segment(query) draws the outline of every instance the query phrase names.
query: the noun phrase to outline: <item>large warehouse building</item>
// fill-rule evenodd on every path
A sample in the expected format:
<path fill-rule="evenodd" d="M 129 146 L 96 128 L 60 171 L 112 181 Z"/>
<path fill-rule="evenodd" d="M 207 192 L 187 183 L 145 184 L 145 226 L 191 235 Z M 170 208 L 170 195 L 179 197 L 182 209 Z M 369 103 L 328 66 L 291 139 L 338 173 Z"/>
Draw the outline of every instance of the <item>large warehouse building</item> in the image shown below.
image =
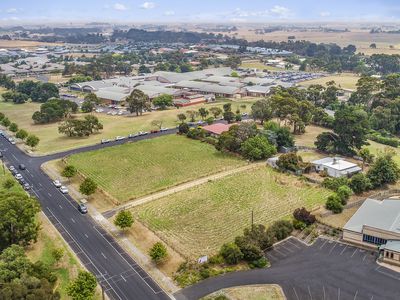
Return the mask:
<path fill-rule="evenodd" d="M 376 200 L 374 199 L 366 199 L 358 210 L 346 224 L 343 229 L 343 240 L 352 243 L 371 248 L 379 249 L 383 261 L 393 264 L 400 265 L 400 199 L 394 199 Z"/>

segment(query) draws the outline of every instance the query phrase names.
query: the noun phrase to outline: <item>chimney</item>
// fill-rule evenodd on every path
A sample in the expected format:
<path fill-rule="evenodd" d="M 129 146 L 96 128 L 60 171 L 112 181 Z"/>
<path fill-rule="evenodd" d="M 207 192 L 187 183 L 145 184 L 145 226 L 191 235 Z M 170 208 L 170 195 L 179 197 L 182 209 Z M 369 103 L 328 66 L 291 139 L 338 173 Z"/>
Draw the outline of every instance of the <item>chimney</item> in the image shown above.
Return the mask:
<path fill-rule="evenodd" d="M 332 162 L 333 165 L 337 164 L 337 160 L 335 156 L 333 159 L 333 164 Z"/>

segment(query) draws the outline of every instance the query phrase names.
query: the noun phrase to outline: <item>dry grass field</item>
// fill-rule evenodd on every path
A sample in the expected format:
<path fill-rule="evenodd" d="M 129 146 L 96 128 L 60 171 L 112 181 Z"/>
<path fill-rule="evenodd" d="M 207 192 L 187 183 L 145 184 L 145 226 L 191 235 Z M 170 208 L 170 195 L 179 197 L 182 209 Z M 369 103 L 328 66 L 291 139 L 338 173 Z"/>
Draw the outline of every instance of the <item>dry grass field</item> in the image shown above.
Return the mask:
<path fill-rule="evenodd" d="M 324 189 L 301 181 L 296 177 L 276 172 L 270 168 L 262 166 L 258 168 L 233 175 L 160 199 L 132 209 L 137 218 L 162 239 L 182 255 L 190 259 L 195 259 L 202 255 L 208 255 L 215 254 L 223 243 L 233 240 L 238 235 L 250 224 L 252 210 L 254 210 L 254 222 L 268 225 L 279 219 L 289 216 L 295 208 L 304 206 L 310 209 L 317 207 L 324 203 L 330 192 Z"/>
<path fill-rule="evenodd" d="M 355 90 L 356 88 L 356 84 L 360 77 L 354 74 L 348 73 L 341 73 L 343 74 L 334 75 L 320 78 L 301 82 L 297 84 L 302 86 L 307 87 L 313 84 L 318 84 L 323 85 L 325 86 L 327 82 L 331 81 L 335 81 L 336 85 L 341 88 L 346 89 Z"/>
<path fill-rule="evenodd" d="M 163 111 L 155 111 L 150 113 L 146 113 L 142 116 L 138 117 L 134 116 L 113 116 L 102 113 L 94 113 L 99 119 L 104 126 L 104 128 L 100 133 L 92 135 L 88 137 L 74 138 L 69 137 L 59 134 L 58 129 L 59 124 L 55 123 L 40 125 L 35 125 L 32 120 L 32 114 L 40 108 L 40 104 L 36 103 L 27 103 L 20 105 L 0 101 L 0 111 L 4 113 L 13 122 L 17 123 L 19 127 L 25 129 L 29 132 L 36 135 L 40 138 L 40 142 L 38 146 L 34 151 L 38 154 L 44 154 L 53 153 L 75 148 L 99 143 L 101 139 L 108 138 L 114 138 L 118 135 L 126 135 L 140 131 L 148 131 L 156 128 L 151 124 L 153 120 L 163 120 L 163 127 L 175 127 L 178 123 L 176 115 L 180 113 L 184 113 L 188 110 L 197 110 L 201 107 L 210 108 L 214 106 L 222 107 L 226 101 L 218 102 L 214 104 L 202 104 L 189 107 L 185 109 L 174 109 Z M 252 104 L 257 99 L 243 99 L 235 101 L 229 101 L 232 105 L 233 112 L 238 108 L 249 113 Z M 240 108 L 241 105 L 246 105 L 245 109 Z M 75 117 L 83 117 L 83 114 L 79 114 Z"/>
<path fill-rule="evenodd" d="M 28 49 L 46 46 L 58 46 L 63 44 L 57 43 L 49 43 L 32 41 L 14 40 L 9 41 L 7 40 L 0 40 L 0 48 L 24 48 Z"/>
<path fill-rule="evenodd" d="M 330 130 L 319 126 L 310 125 L 306 127 L 306 131 L 304 134 L 300 135 L 295 135 L 295 142 L 297 146 L 314 147 L 315 147 L 314 142 L 315 142 L 318 135 L 324 132 L 326 132 Z"/>
<path fill-rule="evenodd" d="M 262 63 L 261 61 L 257 62 L 249 62 L 244 61 L 241 65 L 242 68 L 246 68 L 262 70 L 267 70 L 272 72 L 277 71 L 283 71 L 283 69 L 277 68 L 272 66 L 268 66 Z"/>
<path fill-rule="evenodd" d="M 286 299 L 281 288 L 276 285 L 250 285 L 248 286 L 243 286 L 224 289 L 220 291 L 214 293 L 201 299 L 202 300 L 210 300 L 221 299 L 219 298 L 223 296 L 227 298 L 222 298 L 222 299 L 235 300 L 244 300 L 242 299 L 251 300 L 282 300 Z"/>
<path fill-rule="evenodd" d="M 76 166 L 81 173 L 97 182 L 101 188 L 118 200 L 122 202 L 168 188 L 172 186 L 198 178 L 244 165 L 245 160 L 218 152 L 212 145 L 189 139 L 183 136 L 172 135 L 108 148 L 90 152 L 74 155 L 68 158 L 68 163 Z"/>

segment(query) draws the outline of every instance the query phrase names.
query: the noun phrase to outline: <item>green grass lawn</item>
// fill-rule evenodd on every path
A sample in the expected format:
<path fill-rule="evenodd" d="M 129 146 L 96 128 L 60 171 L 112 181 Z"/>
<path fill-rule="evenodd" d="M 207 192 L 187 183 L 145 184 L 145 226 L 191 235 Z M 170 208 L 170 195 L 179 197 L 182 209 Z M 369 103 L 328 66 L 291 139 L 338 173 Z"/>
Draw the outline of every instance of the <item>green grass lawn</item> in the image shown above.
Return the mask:
<path fill-rule="evenodd" d="M 291 215 L 295 208 L 301 207 L 314 208 L 324 203 L 330 193 L 329 191 L 301 181 L 296 177 L 276 172 L 270 168 L 261 167 L 257 169 L 243 172 L 165 197 L 132 209 L 137 218 L 185 257 L 195 259 L 201 255 L 214 254 L 223 243 L 231 241 L 238 235 L 242 233 L 243 229 L 249 226 L 251 219 L 251 211 L 254 210 L 254 222 L 268 225 L 277 220 Z"/>
<path fill-rule="evenodd" d="M 358 75 L 354 74 L 347 73 L 343 73 L 341 74 L 323 77 L 311 80 L 300 82 L 299 85 L 307 87 L 313 84 L 319 84 L 325 86 L 327 82 L 331 81 L 335 81 L 336 85 L 344 89 L 348 89 L 355 90 L 357 82 L 360 77 Z"/>
<path fill-rule="evenodd" d="M 384 149 L 389 149 L 395 152 L 395 154 L 393 157 L 394 161 L 400 166 L 400 148 L 396 148 L 386 145 L 382 144 L 369 140 L 368 141 L 370 145 L 366 146 L 365 147 L 369 149 L 372 154 L 377 155 L 382 152 L 386 150 Z"/>
<path fill-rule="evenodd" d="M 104 129 L 100 133 L 92 135 L 88 137 L 69 137 L 59 134 L 58 129 L 59 124 L 55 123 L 40 125 L 35 125 L 32 120 L 32 114 L 40 108 L 40 104 L 36 103 L 28 103 L 16 105 L 16 104 L 0 101 L 0 112 L 2 112 L 13 122 L 17 123 L 19 127 L 25 129 L 30 133 L 37 135 L 40 139 L 40 143 L 36 149 L 36 153 L 41 154 L 52 153 L 75 148 L 99 143 L 101 139 L 108 138 L 114 138 L 119 135 L 126 135 L 140 131 L 148 131 L 155 128 L 151 124 L 153 120 L 163 120 L 163 127 L 173 127 L 177 126 L 177 114 L 184 113 L 188 110 L 197 110 L 201 107 L 210 108 L 214 106 L 222 107 L 224 103 L 231 102 L 233 111 L 239 108 L 243 112 L 249 112 L 252 104 L 257 100 L 255 99 L 228 100 L 224 99 L 215 103 L 197 105 L 180 109 L 173 109 L 162 111 L 155 111 L 150 113 L 146 113 L 142 116 L 138 117 L 130 116 L 112 116 L 101 113 L 94 113 L 104 125 Z M 243 105 L 247 105 L 245 109 L 239 107 Z M 77 117 L 83 117 L 83 114 L 78 114 Z"/>
<path fill-rule="evenodd" d="M 113 147 L 75 155 L 68 158 L 68 163 L 76 166 L 84 175 L 93 179 L 107 192 L 121 202 L 138 197 L 207 175 L 245 165 L 245 161 L 235 157 L 218 152 L 212 145 L 189 139 L 183 136 L 171 135 Z"/>

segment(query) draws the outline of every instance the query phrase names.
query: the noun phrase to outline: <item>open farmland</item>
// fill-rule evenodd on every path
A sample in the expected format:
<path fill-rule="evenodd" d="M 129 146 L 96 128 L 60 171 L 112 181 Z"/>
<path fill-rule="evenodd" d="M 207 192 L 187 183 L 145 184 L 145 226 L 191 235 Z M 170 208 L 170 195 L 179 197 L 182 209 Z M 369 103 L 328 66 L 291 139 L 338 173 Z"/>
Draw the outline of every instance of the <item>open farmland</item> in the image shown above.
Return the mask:
<path fill-rule="evenodd" d="M 108 193 L 121 202 L 125 202 L 131 199 L 152 193 L 185 182 L 221 171 L 228 170 L 245 164 L 244 160 L 219 152 L 211 145 L 180 136 L 172 135 L 103 149 L 91 152 L 74 155 L 68 158 L 68 163 L 76 166 L 84 175 L 93 179 Z"/>
<path fill-rule="evenodd" d="M 314 84 L 319 84 L 325 86 L 327 82 L 331 81 L 335 81 L 336 85 L 341 88 L 346 89 L 355 90 L 356 88 L 356 84 L 358 80 L 360 77 L 354 74 L 346 73 L 341 73 L 343 74 L 329 76 L 311 80 L 300 82 L 299 85 L 307 87 Z"/>
<path fill-rule="evenodd" d="M 387 149 L 391 151 L 394 151 L 395 155 L 393 157 L 394 161 L 400 166 L 400 149 L 386 145 L 382 144 L 369 140 L 368 139 L 368 143 L 371 145 L 365 146 L 365 147 L 369 149 L 372 154 L 377 155 L 384 152 Z"/>
<path fill-rule="evenodd" d="M 32 114 L 40 108 L 40 104 L 36 103 L 14 104 L 0 101 L 0 112 L 2 112 L 13 122 L 17 123 L 19 127 L 25 129 L 30 133 L 37 135 L 41 140 L 35 152 L 39 154 L 46 154 L 53 153 L 99 143 L 101 139 L 109 138 L 113 138 L 118 135 L 126 135 L 140 131 L 148 131 L 155 128 L 151 123 L 155 120 L 159 120 L 163 121 L 163 127 L 175 127 L 177 124 L 177 114 L 184 113 L 188 110 L 197 110 L 201 107 L 210 108 L 214 106 L 222 107 L 223 104 L 228 102 L 232 104 L 233 111 L 239 108 L 243 112 L 249 112 L 252 104 L 257 100 L 256 99 L 245 99 L 230 101 L 222 101 L 210 104 L 202 104 L 189 107 L 185 109 L 173 109 L 162 111 L 155 111 L 150 113 L 146 113 L 142 116 L 138 117 L 134 116 L 113 116 L 102 113 L 94 113 L 105 127 L 100 133 L 92 135 L 88 137 L 68 137 L 59 133 L 58 130 L 59 123 L 55 123 L 39 125 L 35 125 L 32 120 Z M 83 114 L 79 114 L 75 117 L 83 117 Z M 241 108 L 242 105 L 246 105 L 245 109 Z M 0 93 L 4 91 L 0 89 Z"/>
<path fill-rule="evenodd" d="M 261 167 L 254 170 L 244 172 L 230 176 L 163 198 L 153 201 L 132 210 L 141 221 L 181 254 L 191 259 L 195 259 L 201 255 L 214 254 L 224 242 L 232 241 L 244 228 L 250 225 L 251 210 L 254 210 L 254 222 L 268 225 L 277 220 L 290 215 L 295 208 L 304 206 L 308 208 L 314 208 L 324 203 L 330 192 L 319 187 L 302 182 L 298 178 L 277 172 L 267 167 Z"/>

